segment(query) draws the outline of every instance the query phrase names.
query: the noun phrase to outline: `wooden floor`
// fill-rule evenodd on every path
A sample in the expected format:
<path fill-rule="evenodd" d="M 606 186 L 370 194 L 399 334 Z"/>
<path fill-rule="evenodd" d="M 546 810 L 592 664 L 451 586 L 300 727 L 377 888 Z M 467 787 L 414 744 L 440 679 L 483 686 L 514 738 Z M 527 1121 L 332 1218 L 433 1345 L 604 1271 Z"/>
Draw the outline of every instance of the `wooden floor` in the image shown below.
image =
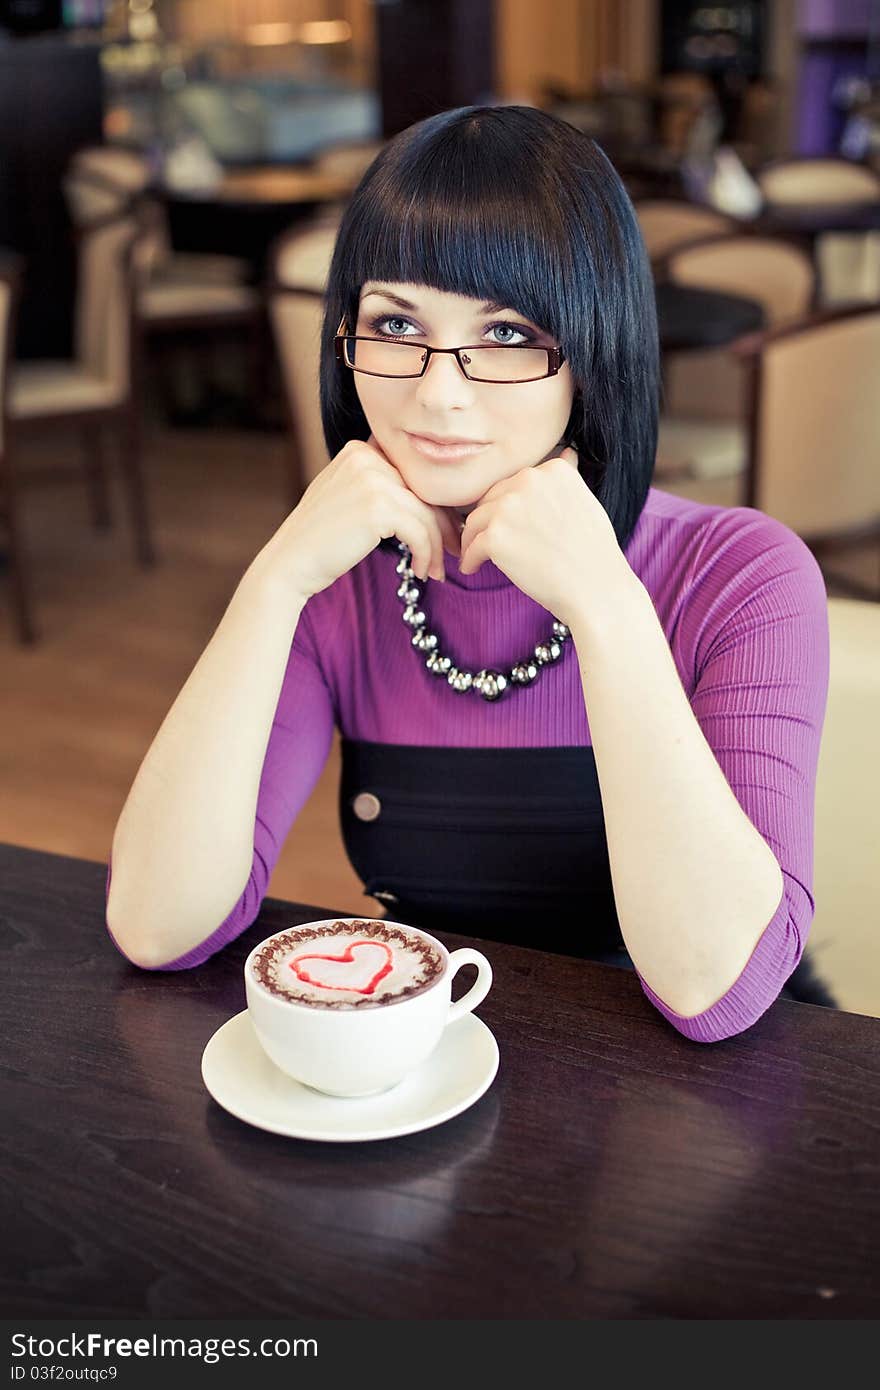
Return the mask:
<path fill-rule="evenodd" d="M 3 676 L 0 687 L 0 840 L 106 862 L 116 821 L 140 763 L 161 722 L 218 623 L 245 568 L 287 515 L 283 435 L 269 431 L 222 429 L 171 429 L 153 424 L 148 432 L 146 469 L 160 564 L 152 571 L 138 567 L 119 482 L 113 479 L 114 525 L 110 531 L 95 531 L 89 515 L 77 439 L 35 441 L 21 459 L 22 471 L 49 458 L 70 465 L 70 485 L 31 490 L 24 500 L 24 530 L 32 566 L 38 646 L 22 648 L 13 635 L 6 576 L 0 570 L 0 646 Z M 376 914 L 381 904 L 365 895 L 344 851 L 338 823 L 339 744 L 337 735 L 324 773 L 288 837 L 269 886 L 269 895 L 324 907 L 339 913 Z M 854 561 L 860 574 L 876 574 L 876 550 Z M 717 483 L 701 500 L 730 501 Z"/>
<path fill-rule="evenodd" d="M 21 458 L 22 472 L 49 457 L 71 464 L 71 484 L 30 490 L 23 505 L 25 537 L 32 566 L 38 645 L 25 649 L 14 639 L 6 577 L 0 571 L 0 645 L 3 675 L 0 685 L 0 840 L 106 862 L 116 821 L 143 756 L 169 708 L 216 627 L 245 568 L 286 516 L 282 436 L 254 431 L 153 429 L 147 439 L 147 473 L 159 564 L 153 571 L 138 567 L 119 481 L 113 484 L 114 524 L 110 531 L 95 531 L 89 515 L 77 441 L 37 440 Z M 270 884 L 269 894 L 353 914 L 375 912 L 380 904 L 366 896 L 346 856 L 338 827 L 337 796 L 339 761 L 337 737 L 322 778 L 288 838 Z"/>

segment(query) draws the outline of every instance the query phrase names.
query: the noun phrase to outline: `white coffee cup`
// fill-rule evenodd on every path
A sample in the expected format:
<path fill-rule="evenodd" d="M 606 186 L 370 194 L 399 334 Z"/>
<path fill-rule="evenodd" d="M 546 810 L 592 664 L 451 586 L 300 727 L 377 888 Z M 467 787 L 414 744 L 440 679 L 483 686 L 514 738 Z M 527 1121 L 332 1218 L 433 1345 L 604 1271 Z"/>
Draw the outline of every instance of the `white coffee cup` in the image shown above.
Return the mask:
<path fill-rule="evenodd" d="M 251 950 L 244 965 L 247 1007 L 254 1030 L 265 1053 L 283 1073 L 312 1088 L 337 1097 L 361 1097 L 388 1090 L 431 1056 L 446 1027 L 482 1003 L 492 984 L 491 964 L 481 952 L 465 947 L 449 953 L 437 938 L 410 926 L 390 921 L 339 917 L 304 923 L 266 938 Z M 436 975 L 413 992 L 378 1002 L 363 1001 L 352 1007 L 307 1003 L 271 990 L 258 979 L 253 966 L 262 952 L 274 944 L 285 947 L 293 934 L 306 952 L 311 934 L 337 927 L 350 930 L 351 937 L 370 937 L 370 928 L 395 929 L 414 941 L 427 943 L 439 960 Z M 477 965 L 477 980 L 461 999 L 451 1003 L 451 988 L 454 975 L 466 964 Z M 311 957 L 337 961 L 344 957 Z"/>

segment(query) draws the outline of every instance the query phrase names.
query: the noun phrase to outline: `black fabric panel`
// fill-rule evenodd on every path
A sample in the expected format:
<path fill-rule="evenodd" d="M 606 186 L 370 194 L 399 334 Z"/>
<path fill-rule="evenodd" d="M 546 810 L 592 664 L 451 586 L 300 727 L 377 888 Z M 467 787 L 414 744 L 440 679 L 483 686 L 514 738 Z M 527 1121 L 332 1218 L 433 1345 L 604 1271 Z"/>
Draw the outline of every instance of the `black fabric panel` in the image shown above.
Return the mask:
<path fill-rule="evenodd" d="M 347 853 L 369 896 L 381 895 L 388 917 L 430 930 L 438 928 L 582 956 L 616 954 L 623 948 L 614 903 L 598 780 L 592 748 L 482 749 L 380 744 L 343 738 L 339 817 Z M 352 810 L 356 796 L 371 792 L 382 805 L 377 819 L 361 821 Z"/>

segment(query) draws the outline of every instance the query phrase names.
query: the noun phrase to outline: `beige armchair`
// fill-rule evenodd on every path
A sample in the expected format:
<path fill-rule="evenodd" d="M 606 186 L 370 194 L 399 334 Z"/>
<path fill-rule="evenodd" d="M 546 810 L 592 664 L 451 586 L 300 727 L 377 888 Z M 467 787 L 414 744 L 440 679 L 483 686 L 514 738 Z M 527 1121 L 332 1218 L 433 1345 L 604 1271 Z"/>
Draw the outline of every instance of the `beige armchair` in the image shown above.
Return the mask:
<path fill-rule="evenodd" d="M 80 210 L 74 209 L 74 218 L 113 212 L 120 214 L 135 210 L 142 227 L 136 257 L 142 294 L 162 285 L 221 286 L 244 286 L 249 274 L 249 263 L 241 258 L 210 253 L 176 251 L 172 247 L 166 212 L 161 200 L 150 192 L 151 168 L 146 156 L 136 151 L 114 146 L 90 146 L 75 152 L 68 170 L 68 202 L 80 200 Z"/>
<path fill-rule="evenodd" d="M 841 157 L 812 157 L 778 160 L 767 164 L 755 177 L 765 201 L 769 206 L 838 206 L 880 202 L 880 174 L 869 167 Z M 880 302 L 880 231 L 851 233 L 826 233 L 817 238 L 816 255 L 823 306 L 830 307 L 857 302 Z"/>
<path fill-rule="evenodd" d="M 261 288 L 247 283 L 250 267 L 244 259 L 207 253 L 185 253 L 172 250 L 166 214 L 160 199 L 150 194 L 150 165 L 140 153 L 108 145 L 80 149 L 71 161 L 64 187 L 74 221 L 101 208 L 136 216 L 141 230 L 136 250 L 137 289 L 136 308 L 144 339 L 212 348 L 218 333 L 233 333 L 244 341 L 250 387 L 253 394 L 261 389 L 265 359 L 265 307 Z"/>
<path fill-rule="evenodd" d="M 876 718 L 880 703 L 880 604 L 844 598 L 829 598 L 830 676 L 828 702 L 818 765 L 816 795 L 814 887 L 816 910 L 809 940 L 810 956 L 841 1008 L 880 1017 L 880 938 L 877 928 L 880 913 L 880 803 L 875 792 L 880 781 L 880 727 Z"/>
<path fill-rule="evenodd" d="M 682 199 L 666 198 L 642 198 L 634 201 L 636 215 L 649 258 L 657 271 L 659 264 L 675 248 L 698 238 L 738 231 L 737 223 L 731 218 L 711 208 Z"/>
<path fill-rule="evenodd" d="M 19 442 L 29 433 L 49 427 L 80 431 L 85 447 L 85 468 L 95 526 L 107 527 L 110 517 L 103 449 L 105 430 L 117 436 L 120 467 L 132 519 L 137 559 L 146 566 L 156 562 L 142 471 L 134 297 L 133 253 L 139 230 L 133 217 L 110 214 L 77 228 L 77 275 L 73 358 L 69 360 L 31 360 L 13 362 L 7 375 L 6 428 L 6 468 L 11 476 L 13 450 L 18 468 Z M 69 468 L 49 464 L 17 470 L 15 494 L 36 484 L 69 482 L 73 476 Z M 22 640 L 34 640 L 29 619 L 21 628 Z"/>
<path fill-rule="evenodd" d="M 712 505 L 750 505 L 780 519 L 805 540 L 817 558 L 830 585 L 852 596 L 880 600 L 880 393 L 877 388 L 880 353 L 880 306 L 823 312 L 801 323 L 755 334 L 731 348 L 747 362 L 749 373 L 746 465 L 742 473 L 731 477 L 657 478 L 660 488 Z"/>
<path fill-rule="evenodd" d="M 767 202 L 775 204 L 820 204 L 824 205 L 877 200 L 878 192 L 878 175 L 868 167 L 843 157 L 816 157 L 781 159 L 765 165 L 756 175 L 762 194 Z"/>
<path fill-rule="evenodd" d="M 780 328 L 739 344 L 738 351 L 750 362 L 752 405 L 750 412 L 749 458 L 742 501 L 780 519 L 805 540 L 835 583 L 855 596 L 880 600 L 880 582 L 869 584 L 829 569 L 826 558 L 880 538 L 880 391 L 877 384 L 880 359 L 880 306 L 828 312 L 803 324 Z"/>
<path fill-rule="evenodd" d="M 312 224 L 297 227 L 282 235 L 272 248 L 270 281 L 268 287 L 269 314 L 279 358 L 289 429 L 289 494 L 291 506 L 296 506 L 308 484 L 329 461 L 321 423 L 319 389 L 320 338 L 324 309 L 324 293 L 339 224 L 337 217 L 321 218 Z"/>
<path fill-rule="evenodd" d="M 660 423 L 656 473 L 657 482 L 675 478 L 715 479 L 739 477 L 745 469 L 748 451 L 748 416 L 747 371 L 742 361 L 726 348 L 667 355 L 664 361 L 664 397 Z M 705 287 L 757 300 L 763 307 L 767 328 L 804 321 L 815 305 L 816 275 L 812 260 L 804 250 L 781 239 L 745 234 L 701 238 L 676 248 L 663 258 L 660 269 L 663 276 L 682 285 Z"/>

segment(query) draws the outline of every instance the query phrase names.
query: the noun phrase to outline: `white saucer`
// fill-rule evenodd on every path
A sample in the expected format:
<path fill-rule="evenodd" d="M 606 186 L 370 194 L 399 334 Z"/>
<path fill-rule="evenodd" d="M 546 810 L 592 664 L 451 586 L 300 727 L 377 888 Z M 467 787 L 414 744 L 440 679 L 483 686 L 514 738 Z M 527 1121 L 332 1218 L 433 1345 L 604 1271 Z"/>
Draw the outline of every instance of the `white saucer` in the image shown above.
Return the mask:
<path fill-rule="evenodd" d="M 203 1052 L 201 1066 L 202 1078 L 213 1099 L 234 1116 L 259 1128 L 290 1137 L 331 1142 L 369 1141 L 408 1134 L 438 1125 L 466 1110 L 486 1092 L 497 1072 L 500 1056 L 495 1038 L 486 1025 L 471 1013 L 448 1026 L 432 1056 L 398 1085 L 381 1095 L 364 1098 L 342 1099 L 321 1094 L 284 1075 L 264 1053 L 253 1030 L 247 1009 L 227 1021 L 210 1039 Z"/>

